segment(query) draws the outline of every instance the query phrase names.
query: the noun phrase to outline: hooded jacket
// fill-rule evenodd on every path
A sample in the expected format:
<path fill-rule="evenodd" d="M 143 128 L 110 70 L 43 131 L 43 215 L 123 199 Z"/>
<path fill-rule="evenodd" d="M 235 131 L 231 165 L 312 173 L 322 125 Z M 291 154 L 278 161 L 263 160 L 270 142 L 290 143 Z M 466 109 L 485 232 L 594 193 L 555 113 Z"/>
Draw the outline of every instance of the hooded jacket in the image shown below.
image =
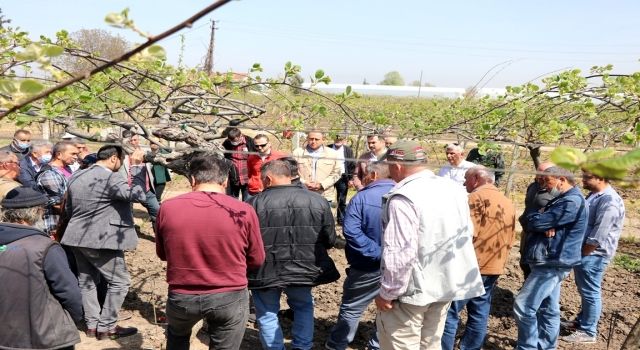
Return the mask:
<path fill-rule="evenodd" d="M 75 322 L 82 321 L 82 297 L 77 280 L 69 268 L 65 254 L 60 244 L 52 240 L 43 232 L 25 225 L 0 223 L 0 282 L 0 315 L 10 315 L 11 322 L 4 322 L 0 337 L 0 349 L 57 349 L 81 342 Z"/>

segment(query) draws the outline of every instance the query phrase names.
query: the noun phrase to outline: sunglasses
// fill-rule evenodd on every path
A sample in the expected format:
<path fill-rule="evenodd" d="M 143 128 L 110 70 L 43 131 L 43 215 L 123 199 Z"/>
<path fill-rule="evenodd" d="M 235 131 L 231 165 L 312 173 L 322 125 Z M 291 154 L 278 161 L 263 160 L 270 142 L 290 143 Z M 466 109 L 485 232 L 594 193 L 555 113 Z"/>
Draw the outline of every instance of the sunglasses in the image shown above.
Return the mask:
<path fill-rule="evenodd" d="M 255 147 L 260 148 L 261 148 L 265 147 L 269 144 L 267 143 L 263 144 L 255 144 Z"/>

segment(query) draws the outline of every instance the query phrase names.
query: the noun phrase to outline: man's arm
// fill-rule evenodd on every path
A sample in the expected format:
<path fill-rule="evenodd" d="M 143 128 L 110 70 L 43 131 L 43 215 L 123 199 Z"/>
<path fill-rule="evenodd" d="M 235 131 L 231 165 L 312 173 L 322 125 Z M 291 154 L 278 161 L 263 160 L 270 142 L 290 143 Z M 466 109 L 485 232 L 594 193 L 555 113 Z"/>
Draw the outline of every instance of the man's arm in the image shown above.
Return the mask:
<path fill-rule="evenodd" d="M 585 244 L 583 248 L 583 255 L 589 255 L 599 247 L 606 243 L 609 235 L 615 228 L 617 221 L 621 215 L 620 208 L 613 200 L 612 196 L 606 195 L 601 198 L 595 210 L 595 218 L 592 230 L 587 233 Z"/>
<path fill-rule="evenodd" d="M 399 195 L 395 195 L 390 199 L 388 211 L 389 221 L 386 227 L 383 235 L 382 252 L 382 276 L 379 297 L 387 301 L 391 301 L 396 299 L 406 292 L 413 264 L 415 264 L 417 257 L 417 234 L 419 227 L 419 217 L 411 201 L 405 197 Z"/>
<path fill-rule="evenodd" d="M 114 172 L 108 175 L 107 188 L 109 198 L 116 200 L 131 202 L 144 202 L 146 199 L 145 188 L 146 186 L 143 172 L 144 168 L 144 165 L 138 165 L 134 166 L 131 166 L 130 170 L 132 178 L 132 182 L 131 187 L 120 172 Z"/>
<path fill-rule="evenodd" d="M 381 256 L 381 248 L 377 243 L 371 239 L 362 231 L 363 213 L 363 204 L 359 198 L 353 198 L 350 202 L 346 210 L 344 220 L 343 231 L 347 244 L 362 255 L 366 257 L 370 257 L 379 260 Z"/>
<path fill-rule="evenodd" d="M 469 194 L 468 198 L 468 202 L 469 206 L 471 219 L 473 224 L 473 240 L 475 241 L 479 234 L 482 227 L 484 227 L 483 222 L 486 218 L 486 208 L 483 199 L 475 192 Z"/>
<path fill-rule="evenodd" d="M 576 219 L 580 208 L 576 202 L 566 198 L 561 198 L 555 202 L 542 213 L 535 212 L 528 215 L 528 231 L 543 233 L 549 230 L 574 222 Z"/>
<path fill-rule="evenodd" d="M 246 254 L 247 268 L 249 270 L 256 270 L 264 263 L 265 257 L 265 249 L 261 234 L 259 222 L 257 215 L 252 207 L 248 212 L 246 228 L 248 235 L 248 246 Z"/>
<path fill-rule="evenodd" d="M 339 180 L 341 176 L 340 171 L 341 171 L 339 163 L 336 159 L 332 159 L 332 168 L 330 172 L 327 177 L 323 180 L 319 182 L 322 187 L 322 189 L 326 190 L 332 186 Z M 333 154 L 335 155 L 335 151 Z"/>
<path fill-rule="evenodd" d="M 165 222 L 163 207 L 161 204 L 156 220 L 156 231 L 155 235 L 156 251 L 157 256 L 163 261 L 166 261 L 166 252 L 164 248 L 164 220 Z"/>
<path fill-rule="evenodd" d="M 323 206 L 323 211 L 322 224 L 321 231 L 319 237 L 320 241 L 323 242 L 325 248 L 328 249 L 333 248 L 335 244 L 337 239 L 335 228 L 335 224 L 332 212 L 330 207 L 327 201 L 322 200 Z"/>
<path fill-rule="evenodd" d="M 54 207 L 54 208 L 61 203 L 63 194 L 66 190 L 66 185 L 64 177 L 61 175 L 56 173 L 55 170 L 51 169 L 44 172 L 39 176 L 38 181 L 38 188 L 48 197 L 48 201 L 47 206 Z M 58 206 L 57 209 L 61 209 Z"/>
<path fill-rule="evenodd" d="M 80 322 L 83 318 L 83 312 L 82 297 L 78 282 L 69 267 L 64 250 L 59 244 L 54 244 L 48 250 L 44 259 L 43 270 L 47 283 L 52 294 L 60 303 L 65 310 L 67 310 L 75 322 Z"/>

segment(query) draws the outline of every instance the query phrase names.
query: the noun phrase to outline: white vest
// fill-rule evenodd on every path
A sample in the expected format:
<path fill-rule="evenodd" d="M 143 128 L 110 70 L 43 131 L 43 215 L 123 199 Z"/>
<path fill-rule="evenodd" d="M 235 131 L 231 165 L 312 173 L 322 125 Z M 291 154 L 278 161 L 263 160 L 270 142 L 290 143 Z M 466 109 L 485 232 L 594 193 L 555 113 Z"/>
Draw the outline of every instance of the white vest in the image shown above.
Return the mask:
<path fill-rule="evenodd" d="M 388 221 L 388 202 L 394 195 L 401 195 L 409 199 L 416 207 L 419 217 L 418 248 L 416 264 L 412 268 L 411 275 L 406 292 L 399 298 L 400 302 L 421 306 L 437 302 L 468 299 L 484 294 L 484 288 L 472 242 L 473 234 L 473 226 L 470 216 L 467 195 L 463 187 L 451 180 L 436 176 L 430 170 L 425 170 L 403 179 L 386 197 L 383 221 L 385 228 Z"/>

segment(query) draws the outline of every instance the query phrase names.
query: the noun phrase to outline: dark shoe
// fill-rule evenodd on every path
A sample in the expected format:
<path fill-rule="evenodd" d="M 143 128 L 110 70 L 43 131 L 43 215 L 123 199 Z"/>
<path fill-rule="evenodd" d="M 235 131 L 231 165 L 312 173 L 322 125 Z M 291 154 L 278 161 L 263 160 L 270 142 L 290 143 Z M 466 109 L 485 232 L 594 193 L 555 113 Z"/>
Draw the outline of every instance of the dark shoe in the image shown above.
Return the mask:
<path fill-rule="evenodd" d="M 134 327 L 124 327 L 116 326 L 113 330 L 106 332 L 98 332 L 96 337 L 98 340 L 107 339 L 115 340 L 124 337 L 130 336 L 136 334 L 138 331 L 138 329 Z"/>
<path fill-rule="evenodd" d="M 92 329 L 87 329 L 85 333 L 87 338 L 96 338 L 96 335 L 97 333 L 95 328 L 90 328 Z"/>

